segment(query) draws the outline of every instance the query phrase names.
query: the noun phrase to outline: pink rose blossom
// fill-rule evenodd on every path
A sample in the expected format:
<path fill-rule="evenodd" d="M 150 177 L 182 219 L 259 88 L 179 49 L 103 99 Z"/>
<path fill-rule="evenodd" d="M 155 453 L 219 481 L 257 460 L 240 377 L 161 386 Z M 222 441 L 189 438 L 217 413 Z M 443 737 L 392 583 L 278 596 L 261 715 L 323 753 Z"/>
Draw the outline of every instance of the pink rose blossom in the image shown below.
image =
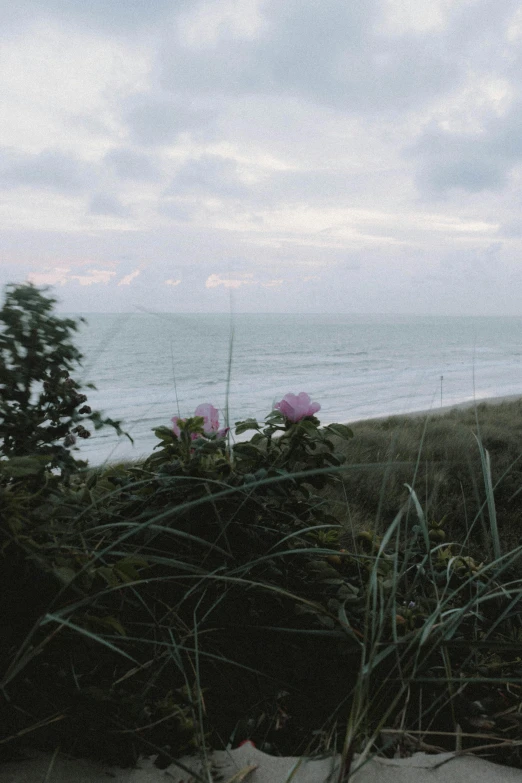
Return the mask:
<path fill-rule="evenodd" d="M 175 416 L 171 419 L 172 423 L 172 428 L 175 435 L 179 438 L 181 434 L 180 427 L 179 429 L 178 422 L 180 422 L 184 423 L 187 420 L 181 418 L 177 416 Z"/>
<path fill-rule="evenodd" d="M 219 414 L 217 409 L 207 402 L 199 405 L 196 409 L 194 415 L 195 416 L 203 417 L 204 421 L 203 427 L 205 434 L 211 434 L 218 431 L 219 427 Z"/>
<path fill-rule="evenodd" d="M 211 435 L 216 433 L 218 437 L 224 437 L 230 429 L 228 428 L 219 429 L 219 414 L 217 409 L 209 403 L 199 404 L 193 415 L 204 419 L 203 428 L 205 435 Z M 179 438 L 181 433 L 177 422 L 184 422 L 187 420 L 174 416 L 171 421 L 174 434 Z M 196 433 L 192 433 L 191 438 L 194 440 L 202 435 Z"/>
<path fill-rule="evenodd" d="M 308 394 L 302 392 L 297 395 L 290 393 L 286 394 L 281 401 L 275 404 L 275 409 L 279 410 L 287 420 L 294 423 L 299 421 L 306 417 L 313 415 L 321 409 L 320 403 L 312 402 Z"/>

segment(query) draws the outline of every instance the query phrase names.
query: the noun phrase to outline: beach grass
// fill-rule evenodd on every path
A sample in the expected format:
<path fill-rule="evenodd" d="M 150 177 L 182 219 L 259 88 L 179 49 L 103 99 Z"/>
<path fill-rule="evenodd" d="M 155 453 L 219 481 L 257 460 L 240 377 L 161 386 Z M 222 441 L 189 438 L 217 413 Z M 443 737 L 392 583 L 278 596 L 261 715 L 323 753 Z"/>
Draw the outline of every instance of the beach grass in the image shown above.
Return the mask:
<path fill-rule="evenodd" d="M 522 693 L 522 669 L 517 657 L 521 637 L 519 549 L 513 546 L 518 500 L 516 432 L 520 407 L 513 403 L 450 413 L 434 421 L 404 417 L 353 425 L 354 437 L 336 444 L 348 461 L 341 465 L 295 473 L 294 479 L 313 480 L 326 473 L 339 480 L 314 494 L 310 512 L 328 507 L 329 523 L 303 523 L 296 496 L 289 502 L 282 488 L 289 476 L 273 476 L 236 487 L 222 477 L 175 475 L 141 464 L 113 466 L 80 474 L 54 504 L 48 526 L 42 523 L 42 504 L 4 484 L 4 498 L 11 502 L 8 533 L 4 530 L 4 575 L 20 605 L 10 607 L 12 642 L 2 681 L 11 733 L 2 739 L 4 751 L 30 743 L 129 764 L 141 753 L 157 754 L 161 765 L 188 751 L 230 746 L 249 738 L 269 752 L 293 755 L 343 751 L 348 769 L 354 753 L 396 753 L 398 748 L 486 747 L 490 756 L 518 766 L 517 719 Z M 466 724 L 467 705 L 498 694 L 507 719 L 482 714 Z M 21 502 L 25 514 L 12 523 Z M 32 607 L 32 621 L 22 609 L 21 604 Z M 498 492 L 506 481 L 510 491 Z"/>
<path fill-rule="evenodd" d="M 520 472 L 522 403 L 516 401 L 453 410 L 441 415 L 404 416 L 323 428 L 310 410 L 295 418 L 272 410 L 263 424 L 246 419 L 235 430 L 254 434 L 239 444 L 198 415 L 157 430 L 158 448 L 144 461 L 91 468 L 76 463 L 72 452 L 56 447 L 48 429 L 39 453 L 24 452 L 24 442 L 14 429 L 0 454 L 0 541 L 3 642 L 0 652 L 0 758 L 10 758 L 28 745 L 128 766 L 141 755 L 154 755 L 161 767 L 189 752 L 207 757 L 211 748 L 235 747 L 246 739 L 273 755 L 343 754 L 338 783 L 371 754 L 404 755 L 418 750 L 486 753 L 490 759 L 521 767 L 522 684 L 522 581 L 518 524 L 522 479 Z M 54 402 L 59 407 L 73 385 L 55 372 Z M 4 387 L 3 407 L 9 409 L 9 387 Z M 200 780 L 212 781 L 210 765 Z M 26 425 L 31 410 L 25 395 Z"/>
<path fill-rule="evenodd" d="M 506 549 L 518 547 L 521 535 L 518 495 L 522 487 L 522 400 L 493 403 L 482 402 L 475 407 L 457 407 L 441 415 L 428 413 L 424 415 L 396 416 L 351 424 L 355 436 L 351 441 L 339 442 L 339 449 L 353 469 L 345 471 L 341 484 L 327 490 L 328 499 L 335 502 L 340 520 L 349 528 L 370 528 L 380 531 L 385 530 L 392 520 L 405 497 L 405 484 L 413 481 L 419 501 L 427 517 L 435 522 L 442 522 L 449 537 L 467 541 L 468 545 L 491 556 L 495 554 L 491 512 L 496 511 L 499 535 Z M 491 487 L 487 486 L 484 459 L 487 450 L 491 476 Z"/>

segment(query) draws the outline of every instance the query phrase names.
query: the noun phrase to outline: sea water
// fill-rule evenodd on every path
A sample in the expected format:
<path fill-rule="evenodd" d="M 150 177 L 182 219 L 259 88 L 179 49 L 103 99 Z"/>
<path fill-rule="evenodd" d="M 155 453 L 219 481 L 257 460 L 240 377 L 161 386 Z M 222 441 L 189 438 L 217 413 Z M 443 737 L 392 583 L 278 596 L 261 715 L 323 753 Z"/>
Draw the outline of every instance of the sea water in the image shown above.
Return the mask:
<path fill-rule="evenodd" d="M 230 423 L 250 417 L 262 419 L 285 393 L 305 391 L 322 406 L 318 416 L 323 423 L 352 421 L 390 414 L 401 414 L 478 399 L 522 393 L 522 317 L 461 317 L 365 316 L 317 314 L 201 314 L 137 313 L 129 314 L 89 314 L 74 339 L 84 356 L 82 371 L 74 375 L 84 383 L 93 382 L 98 391 L 87 390 L 90 407 L 119 420 L 134 439 L 134 446 L 107 427 L 81 443 L 77 455 L 94 463 L 147 456 L 157 442 L 152 428 L 169 424 L 173 415 L 190 416 L 199 403 L 212 403 Z"/>

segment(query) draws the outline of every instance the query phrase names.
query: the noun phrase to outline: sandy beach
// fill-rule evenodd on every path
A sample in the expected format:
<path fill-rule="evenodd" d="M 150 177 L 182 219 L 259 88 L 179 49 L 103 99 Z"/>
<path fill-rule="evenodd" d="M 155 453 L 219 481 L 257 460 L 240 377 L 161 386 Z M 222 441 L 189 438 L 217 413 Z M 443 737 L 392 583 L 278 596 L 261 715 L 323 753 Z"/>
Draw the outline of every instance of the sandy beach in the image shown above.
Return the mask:
<path fill-rule="evenodd" d="M 474 408 L 484 404 L 493 406 L 505 403 L 510 403 L 522 399 L 522 394 L 499 396 L 468 400 L 458 403 L 425 409 L 409 411 L 402 414 L 386 414 L 369 418 L 352 420 L 352 423 L 363 421 L 373 421 L 402 416 L 409 417 L 427 417 L 438 416 L 446 414 L 453 410 L 462 410 Z"/>
<path fill-rule="evenodd" d="M 247 743 L 236 749 L 214 752 L 206 769 L 199 760 L 188 756 L 180 760 L 182 768 L 173 764 L 163 770 L 156 769 L 151 759 L 141 759 L 134 769 L 109 768 L 93 762 L 43 754 L 36 754 L 24 761 L 11 762 L 0 766 L 0 783 L 104 783 L 110 779 L 114 783 L 214 783 L 328 783 L 339 783 L 339 757 L 308 760 L 296 757 L 277 757 L 268 755 Z M 342 779 L 354 783 L 417 783 L 421 780 L 427 783 L 521 783 L 522 770 L 500 766 L 474 756 L 449 753 L 433 755 L 416 753 L 409 758 L 387 759 L 375 758 L 364 761 L 355 756 L 351 775 Z"/>

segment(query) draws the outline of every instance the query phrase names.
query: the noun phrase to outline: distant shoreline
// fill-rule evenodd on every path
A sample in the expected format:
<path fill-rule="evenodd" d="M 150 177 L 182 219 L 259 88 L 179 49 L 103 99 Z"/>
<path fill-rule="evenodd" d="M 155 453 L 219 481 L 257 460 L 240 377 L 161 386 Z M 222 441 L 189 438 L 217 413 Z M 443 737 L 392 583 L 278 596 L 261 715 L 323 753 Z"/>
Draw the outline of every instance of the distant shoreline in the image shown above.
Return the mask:
<path fill-rule="evenodd" d="M 439 416 L 446 414 L 454 410 L 462 410 L 469 409 L 482 404 L 493 405 L 514 402 L 522 399 L 522 391 L 520 394 L 506 395 L 469 400 L 440 407 L 402 412 L 397 412 L 344 420 L 341 422 L 349 426 L 358 424 L 384 420 L 392 418 L 415 418 Z M 87 457 L 89 464 L 89 468 L 100 467 L 107 464 L 131 461 L 140 461 L 146 459 L 153 451 L 143 448 L 139 454 L 135 452 L 131 454 L 120 454 L 114 457 L 101 457 L 97 460 L 92 455 Z M 334 423 L 341 423 L 340 418 L 332 421 L 321 422 L 322 426 Z M 249 439 L 246 433 L 239 441 Z M 81 453 L 77 457 L 82 458 Z"/>
<path fill-rule="evenodd" d="M 369 417 L 368 418 L 352 419 L 349 423 L 356 423 L 376 421 L 381 420 L 398 417 L 414 418 L 444 415 L 453 410 L 463 410 L 473 408 L 481 404 L 492 405 L 498 405 L 513 402 L 522 399 L 522 392 L 519 394 L 490 397 L 470 400 L 439 407 L 433 407 L 429 409 L 418 410 L 402 413 L 395 413 Z"/>

